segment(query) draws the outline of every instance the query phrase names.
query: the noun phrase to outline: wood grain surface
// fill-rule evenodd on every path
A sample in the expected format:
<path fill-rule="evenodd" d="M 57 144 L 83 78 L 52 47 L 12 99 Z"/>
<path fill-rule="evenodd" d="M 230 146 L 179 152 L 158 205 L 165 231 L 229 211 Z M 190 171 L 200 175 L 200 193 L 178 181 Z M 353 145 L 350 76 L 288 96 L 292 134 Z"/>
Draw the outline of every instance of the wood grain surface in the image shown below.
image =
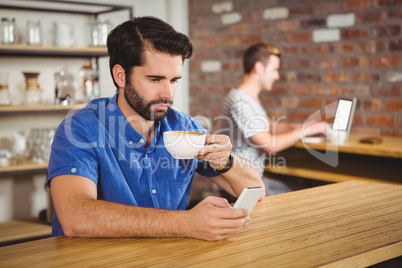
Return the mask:
<path fill-rule="evenodd" d="M 112 239 L 90 238 L 71 238 L 61 237 L 44 239 L 0 248 L 0 267 L 151 267 L 295 267 L 364 267 L 402 255 L 402 186 L 358 181 L 349 181 L 268 197 L 257 205 L 251 214 L 251 222 L 249 227 L 224 241 L 212 242 L 183 238 L 162 238 L 158 239 L 142 238 Z"/>

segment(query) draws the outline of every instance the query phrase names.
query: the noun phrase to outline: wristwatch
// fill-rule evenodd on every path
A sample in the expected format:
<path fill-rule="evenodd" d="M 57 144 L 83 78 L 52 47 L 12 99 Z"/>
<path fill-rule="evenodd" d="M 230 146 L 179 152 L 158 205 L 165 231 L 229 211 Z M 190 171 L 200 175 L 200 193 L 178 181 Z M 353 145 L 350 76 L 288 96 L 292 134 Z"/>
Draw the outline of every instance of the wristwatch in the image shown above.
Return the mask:
<path fill-rule="evenodd" d="M 233 163 L 233 155 L 231 151 L 230 153 L 227 164 L 226 165 L 223 169 L 219 170 L 217 170 L 215 169 L 216 172 L 221 174 L 226 172 L 232 167 Z"/>

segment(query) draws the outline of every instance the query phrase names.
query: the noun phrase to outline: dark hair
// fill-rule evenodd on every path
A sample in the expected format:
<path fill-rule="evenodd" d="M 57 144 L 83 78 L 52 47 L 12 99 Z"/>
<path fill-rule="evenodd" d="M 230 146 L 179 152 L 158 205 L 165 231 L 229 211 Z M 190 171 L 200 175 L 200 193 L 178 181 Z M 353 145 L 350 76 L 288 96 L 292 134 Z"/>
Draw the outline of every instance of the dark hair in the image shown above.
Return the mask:
<path fill-rule="evenodd" d="M 134 66 L 140 66 L 144 64 L 144 48 L 154 49 L 159 52 L 168 53 L 172 55 L 181 55 L 183 60 L 190 58 L 192 54 L 193 48 L 192 44 L 187 36 L 174 30 L 174 28 L 167 23 L 155 17 L 135 17 L 119 25 L 109 33 L 107 40 L 108 53 L 110 58 L 109 63 L 110 71 L 115 85 L 118 90 L 118 86 L 113 77 L 113 67 L 117 64 L 121 65 L 125 71 L 126 76 L 130 75 L 131 71 Z"/>
<path fill-rule="evenodd" d="M 270 56 L 272 55 L 276 56 L 280 58 L 281 54 L 279 49 L 275 46 L 267 42 L 262 42 L 264 43 L 259 43 L 255 44 L 248 48 L 244 54 L 243 59 L 243 63 L 244 73 L 247 74 L 251 73 L 253 69 L 256 62 L 261 62 L 265 65 L 266 65 L 268 61 Z"/>

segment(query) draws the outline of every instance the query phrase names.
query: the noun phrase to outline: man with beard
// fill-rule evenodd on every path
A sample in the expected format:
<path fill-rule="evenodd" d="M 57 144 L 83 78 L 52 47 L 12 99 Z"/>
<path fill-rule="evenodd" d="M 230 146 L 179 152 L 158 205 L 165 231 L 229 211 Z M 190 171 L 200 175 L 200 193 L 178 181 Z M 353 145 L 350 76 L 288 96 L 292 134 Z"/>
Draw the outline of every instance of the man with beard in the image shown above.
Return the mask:
<path fill-rule="evenodd" d="M 184 130 L 208 133 L 191 117 L 171 108 L 177 82 L 181 79 L 183 62 L 192 56 L 192 46 L 187 36 L 177 32 L 169 25 L 159 19 L 150 17 L 138 17 L 119 25 L 109 34 L 107 43 L 110 60 L 110 71 L 118 93 L 113 97 L 93 100 L 83 109 L 65 119 L 56 132 L 48 169 L 48 180 L 55 210 L 53 217 L 53 236 L 65 235 L 71 237 L 189 237 L 207 240 L 222 240 L 245 228 L 250 220 L 246 210 L 231 208 L 226 199 L 209 196 L 189 211 L 185 209 L 195 171 L 207 177 L 233 195 L 238 196 L 244 187 L 263 186 L 258 170 L 248 162 L 232 154 L 229 138 L 223 135 L 206 135 L 206 145 L 194 159 L 184 160 L 173 158 L 163 146 L 162 132 L 173 130 Z"/>

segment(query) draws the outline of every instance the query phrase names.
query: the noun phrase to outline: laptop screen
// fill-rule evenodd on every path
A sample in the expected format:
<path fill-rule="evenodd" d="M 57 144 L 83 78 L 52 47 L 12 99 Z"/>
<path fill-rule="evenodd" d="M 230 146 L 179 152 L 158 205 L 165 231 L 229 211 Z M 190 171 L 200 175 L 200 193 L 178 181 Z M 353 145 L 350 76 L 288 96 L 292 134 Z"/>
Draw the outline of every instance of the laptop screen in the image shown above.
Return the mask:
<path fill-rule="evenodd" d="M 340 99 L 339 98 L 334 121 L 332 128 L 336 130 L 342 130 L 346 131 L 348 129 L 349 121 L 350 119 L 351 121 L 351 116 L 353 109 L 353 101 L 351 100 L 344 99 Z"/>

